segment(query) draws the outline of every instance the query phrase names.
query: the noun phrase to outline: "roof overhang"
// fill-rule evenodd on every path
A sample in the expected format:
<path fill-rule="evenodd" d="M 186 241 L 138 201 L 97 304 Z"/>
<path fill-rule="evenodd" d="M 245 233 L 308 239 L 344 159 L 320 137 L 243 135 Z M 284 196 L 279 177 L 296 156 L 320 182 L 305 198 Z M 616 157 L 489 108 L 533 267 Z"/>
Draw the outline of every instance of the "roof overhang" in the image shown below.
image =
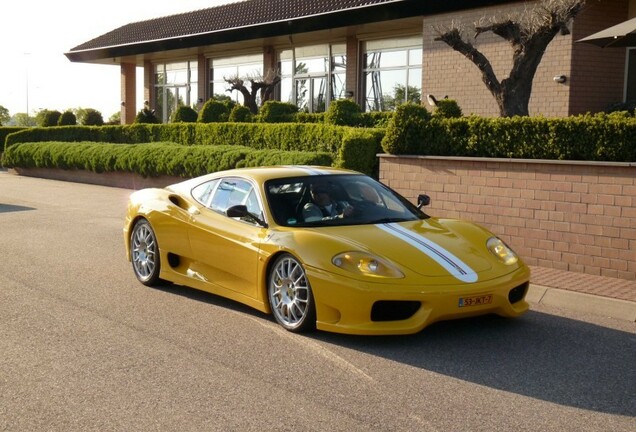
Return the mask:
<path fill-rule="evenodd" d="M 113 63 L 119 63 L 118 58 L 134 56 L 173 50 L 180 50 L 205 46 L 290 35 L 399 19 L 495 5 L 512 2 L 509 0 L 444 0 L 440 1 L 408 0 L 396 0 L 391 2 L 351 9 L 341 10 L 286 20 L 261 23 L 255 25 L 224 29 L 205 33 L 192 34 L 169 38 L 81 50 L 72 50 L 64 54 L 71 62 L 102 63 L 106 60 L 113 59 Z"/>

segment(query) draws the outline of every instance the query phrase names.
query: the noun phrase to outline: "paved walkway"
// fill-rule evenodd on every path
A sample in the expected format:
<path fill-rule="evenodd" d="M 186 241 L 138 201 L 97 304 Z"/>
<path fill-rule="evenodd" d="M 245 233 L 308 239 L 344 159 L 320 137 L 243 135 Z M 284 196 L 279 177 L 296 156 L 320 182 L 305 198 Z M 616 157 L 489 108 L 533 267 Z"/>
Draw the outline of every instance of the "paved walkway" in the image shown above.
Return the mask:
<path fill-rule="evenodd" d="M 531 266 L 531 284 L 527 300 L 532 303 L 539 303 L 567 309 L 572 309 L 584 312 L 604 315 L 636 322 L 636 281 L 631 281 L 608 277 L 597 276 L 542 267 Z"/>
<path fill-rule="evenodd" d="M 630 281 L 616 278 L 590 275 L 576 272 L 571 272 L 542 267 L 531 266 L 531 283 L 543 286 L 611 298 L 629 301 L 636 302 L 636 281 Z"/>

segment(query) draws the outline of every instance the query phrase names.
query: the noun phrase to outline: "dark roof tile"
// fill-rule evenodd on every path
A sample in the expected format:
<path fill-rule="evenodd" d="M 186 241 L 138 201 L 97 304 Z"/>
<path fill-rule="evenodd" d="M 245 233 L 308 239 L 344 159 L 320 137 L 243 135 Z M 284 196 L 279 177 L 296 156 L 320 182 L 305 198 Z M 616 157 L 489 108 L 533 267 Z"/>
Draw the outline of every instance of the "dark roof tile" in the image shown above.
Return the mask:
<path fill-rule="evenodd" d="M 120 27 L 73 48 L 71 52 L 134 44 L 216 32 L 236 28 L 247 27 L 260 24 L 289 20 L 387 3 L 399 2 L 404 0 L 247 0 L 205 9 L 132 23 Z"/>

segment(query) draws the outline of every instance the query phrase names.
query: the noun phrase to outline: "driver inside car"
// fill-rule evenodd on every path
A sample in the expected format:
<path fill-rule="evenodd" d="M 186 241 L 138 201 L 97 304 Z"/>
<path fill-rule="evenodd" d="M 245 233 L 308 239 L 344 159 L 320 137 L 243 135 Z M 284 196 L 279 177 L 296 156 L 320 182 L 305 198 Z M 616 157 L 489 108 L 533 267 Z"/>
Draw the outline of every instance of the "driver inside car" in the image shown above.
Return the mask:
<path fill-rule="evenodd" d="M 347 201 L 336 201 L 332 198 L 326 185 L 322 184 L 312 184 L 310 187 L 311 201 L 306 204 L 303 208 L 303 217 L 305 222 L 312 222 L 347 217 L 353 215 L 353 208 Z"/>

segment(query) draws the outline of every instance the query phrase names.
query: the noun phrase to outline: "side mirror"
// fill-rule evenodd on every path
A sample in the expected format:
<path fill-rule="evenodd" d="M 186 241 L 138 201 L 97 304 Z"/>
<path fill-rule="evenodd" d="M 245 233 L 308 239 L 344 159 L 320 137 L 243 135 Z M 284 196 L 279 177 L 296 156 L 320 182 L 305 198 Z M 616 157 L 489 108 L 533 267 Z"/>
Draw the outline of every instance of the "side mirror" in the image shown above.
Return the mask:
<path fill-rule="evenodd" d="M 248 211 L 246 206 L 244 205 L 236 205 L 227 209 L 226 213 L 228 217 L 235 218 L 239 217 L 237 218 L 247 217 L 248 215 Z"/>
<path fill-rule="evenodd" d="M 263 227 L 267 228 L 268 226 L 266 222 L 255 215 L 249 212 L 245 205 L 236 205 L 231 207 L 226 210 L 226 215 L 231 218 L 246 218 L 250 219 L 254 221 Z"/>
<path fill-rule="evenodd" d="M 429 196 L 425 194 L 419 194 L 417 200 L 417 208 L 419 209 L 424 206 L 428 206 L 430 203 L 430 196 Z"/>

